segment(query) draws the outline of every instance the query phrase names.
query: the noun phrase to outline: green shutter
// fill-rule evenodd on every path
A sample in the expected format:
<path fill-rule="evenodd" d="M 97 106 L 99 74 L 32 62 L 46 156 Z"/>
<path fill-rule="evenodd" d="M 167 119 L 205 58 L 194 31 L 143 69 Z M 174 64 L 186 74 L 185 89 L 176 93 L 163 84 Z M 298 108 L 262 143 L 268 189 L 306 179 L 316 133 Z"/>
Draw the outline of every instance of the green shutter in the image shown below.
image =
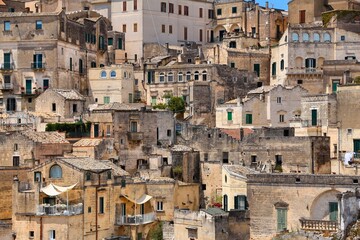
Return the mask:
<path fill-rule="evenodd" d="M 230 121 L 232 120 L 232 112 L 227 112 L 227 120 Z"/>
<path fill-rule="evenodd" d="M 252 124 L 252 114 L 246 114 L 246 124 Z"/>
<path fill-rule="evenodd" d="M 330 221 L 337 221 L 338 219 L 338 203 L 336 202 L 329 202 L 329 215 Z"/>
<path fill-rule="evenodd" d="M 272 63 L 272 76 L 275 76 L 276 74 L 276 62 Z"/>
<path fill-rule="evenodd" d="M 260 76 L 260 64 L 254 64 L 254 72 L 256 72 L 258 77 Z"/>
<path fill-rule="evenodd" d="M 354 147 L 354 151 L 355 153 L 359 153 L 360 151 L 360 139 L 354 139 L 353 141 Z"/>
<path fill-rule="evenodd" d="M 339 81 L 333 81 L 332 84 L 332 90 L 333 94 L 335 92 L 337 92 L 337 88 L 339 84 Z"/>
<path fill-rule="evenodd" d="M 239 207 L 238 200 L 238 196 L 234 196 L 234 209 L 238 209 Z"/>
<path fill-rule="evenodd" d="M 123 48 L 122 45 L 123 45 L 122 42 L 122 38 L 118 38 L 118 49 L 122 49 Z"/>
<path fill-rule="evenodd" d="M 285 230 L 286 228 L 287 230 L 287 209 L 277 209 L 277 230 L 280 232 Z"/>
<path fill-rule="evenodd" d="M 224 205 L 224 209 L 223 207 L 224 211 L 228 211 L 228 196 L 226 195 L 224 195 L 223 199 Z"/>
<path fill-rule="evenodd" d="M 312 116 L 311 123 L 312 126 L 317 126 L 317 110 L 316 109 L 312 109 L 311 112 Z"/>

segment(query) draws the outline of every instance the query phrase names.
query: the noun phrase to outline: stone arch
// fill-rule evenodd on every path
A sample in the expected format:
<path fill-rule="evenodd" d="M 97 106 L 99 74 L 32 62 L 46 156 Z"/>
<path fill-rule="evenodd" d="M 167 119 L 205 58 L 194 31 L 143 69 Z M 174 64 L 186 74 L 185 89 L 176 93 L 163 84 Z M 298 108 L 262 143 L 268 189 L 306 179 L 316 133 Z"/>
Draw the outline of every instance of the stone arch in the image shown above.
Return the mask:
<path fill-rule="evenodd" d="M 329 220 L 329 202 L 338 202 L 337 196 L 336 195 L 341 193 L 340 191 L 333 189 L 322 192 L 313 201 L 310 208 L 310 219 L 317 220 Z"/>
<path fill-rule="evenodd" d="M 229 32 L 240 32 L 241 26 L 238 24 L 233 24 L 231 25 L 229 30 L 231 31 Z"/>
<path fill-rule="evenodd" d="M 216 40 L 218 41 L 222 41 L 223 38 L 227 32 L 226 28 L 222 25 L 218 25 L 218 27 L 217 25 L 214 31 Z"/>

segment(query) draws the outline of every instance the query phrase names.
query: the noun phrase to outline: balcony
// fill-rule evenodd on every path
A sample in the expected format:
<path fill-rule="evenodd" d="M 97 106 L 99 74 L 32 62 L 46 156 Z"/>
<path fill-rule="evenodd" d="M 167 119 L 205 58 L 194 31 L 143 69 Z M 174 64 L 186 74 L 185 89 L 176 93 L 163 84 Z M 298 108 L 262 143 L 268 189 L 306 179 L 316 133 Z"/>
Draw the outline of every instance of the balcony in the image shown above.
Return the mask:
<path fill-rule="evenodd" d="M 335 221 L 316 220 L 314 220 L 302 219 L 304 218 L 300 219 L 301 227 L 302 230 L 309 231 L 325 231 L 336 232 L 338 229 L 338 223 Z"/>
<path fill-rule="evenodd" d="M 291 68 L 289 69 L 288 70 L 287 75 L 322 75 L 323 73 L 322 69 L 316 68 Z"/>
<path fill-rule="evenodd" d="M 4 62 L 6 63 L 1 63 L 0 66 L 0 70 L 3 71 L 10 71 L 14 70 L 14 63 L 10 62 Z"/>
<path fill-rule="evenodd" d="M 5 91 L 8 90 L 6 91 L 13 90 L 14 87 L 12 83 L 5 83 L 1 85 L 0 84 L 1 90 Z"/>
<path fill-rule="evenodd" d="M 66 204 L 58 204 L 54 205 L 44 204 L 39 205 L 37 211 L 36 215 L 41 215 L 60 216 L 66 216 L 83 214 L 83 204 L 81 203 L 74 205 L 69 205 L 68 210 Z"/>
<path fill-rule="evenodd" d="M 42 62 L 32 62 L 31 64 L 31 68 L 34 70 L 44 70 L 46 67 L 46 63 Z"/>
<path fill-rule="evenodd" d="M 127 135 L 129 141 L 139 141 L 143 140 L 143 132 L 128 132 Z"/>
<path fill-rule="evenodd" d="M 147 224 L 155 221 L 156 217 L 155 213 L 153 212 L 144 214 L 137 215 L 133 215 L 121 216 L 117 217 L 116 222 L 117 225 L 136 225 Z"/>

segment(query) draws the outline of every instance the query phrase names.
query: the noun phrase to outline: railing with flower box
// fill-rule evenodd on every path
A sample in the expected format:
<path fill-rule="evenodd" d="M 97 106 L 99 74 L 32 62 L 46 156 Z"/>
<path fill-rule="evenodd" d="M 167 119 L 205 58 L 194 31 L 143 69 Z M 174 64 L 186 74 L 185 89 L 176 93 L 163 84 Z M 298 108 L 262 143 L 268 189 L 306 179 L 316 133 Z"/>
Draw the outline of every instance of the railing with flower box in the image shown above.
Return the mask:
<path fill-rule="evenodd" d="M 151 223 L 151 222 L 155 221 L 156 216 L 154 212 L 149 213 L 136 215 L 118 216 L 116 220 L 117 225 L 135 225 Z"/>
<path fill-rule="evenodd" d="M 301 220 L 300 218 L 301 228 L 302 230 L 315 231 L 334 231 L 334 232 L 338 230 L 338 223 L 335 221 L 317 220 L 311 220 L 302 218 Z"/>

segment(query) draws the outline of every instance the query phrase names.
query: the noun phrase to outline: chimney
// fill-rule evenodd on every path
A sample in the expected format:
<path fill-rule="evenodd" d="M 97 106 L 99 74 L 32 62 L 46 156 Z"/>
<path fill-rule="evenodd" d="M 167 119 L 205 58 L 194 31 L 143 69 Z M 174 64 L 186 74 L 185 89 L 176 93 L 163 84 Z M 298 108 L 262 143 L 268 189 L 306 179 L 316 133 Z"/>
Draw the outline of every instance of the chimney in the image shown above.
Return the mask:
<path fill-rule="evenodd" d="M 269 2 L 267 0 L 265 3 L 265 8 L 268 9 L 269 7 Z"/>

